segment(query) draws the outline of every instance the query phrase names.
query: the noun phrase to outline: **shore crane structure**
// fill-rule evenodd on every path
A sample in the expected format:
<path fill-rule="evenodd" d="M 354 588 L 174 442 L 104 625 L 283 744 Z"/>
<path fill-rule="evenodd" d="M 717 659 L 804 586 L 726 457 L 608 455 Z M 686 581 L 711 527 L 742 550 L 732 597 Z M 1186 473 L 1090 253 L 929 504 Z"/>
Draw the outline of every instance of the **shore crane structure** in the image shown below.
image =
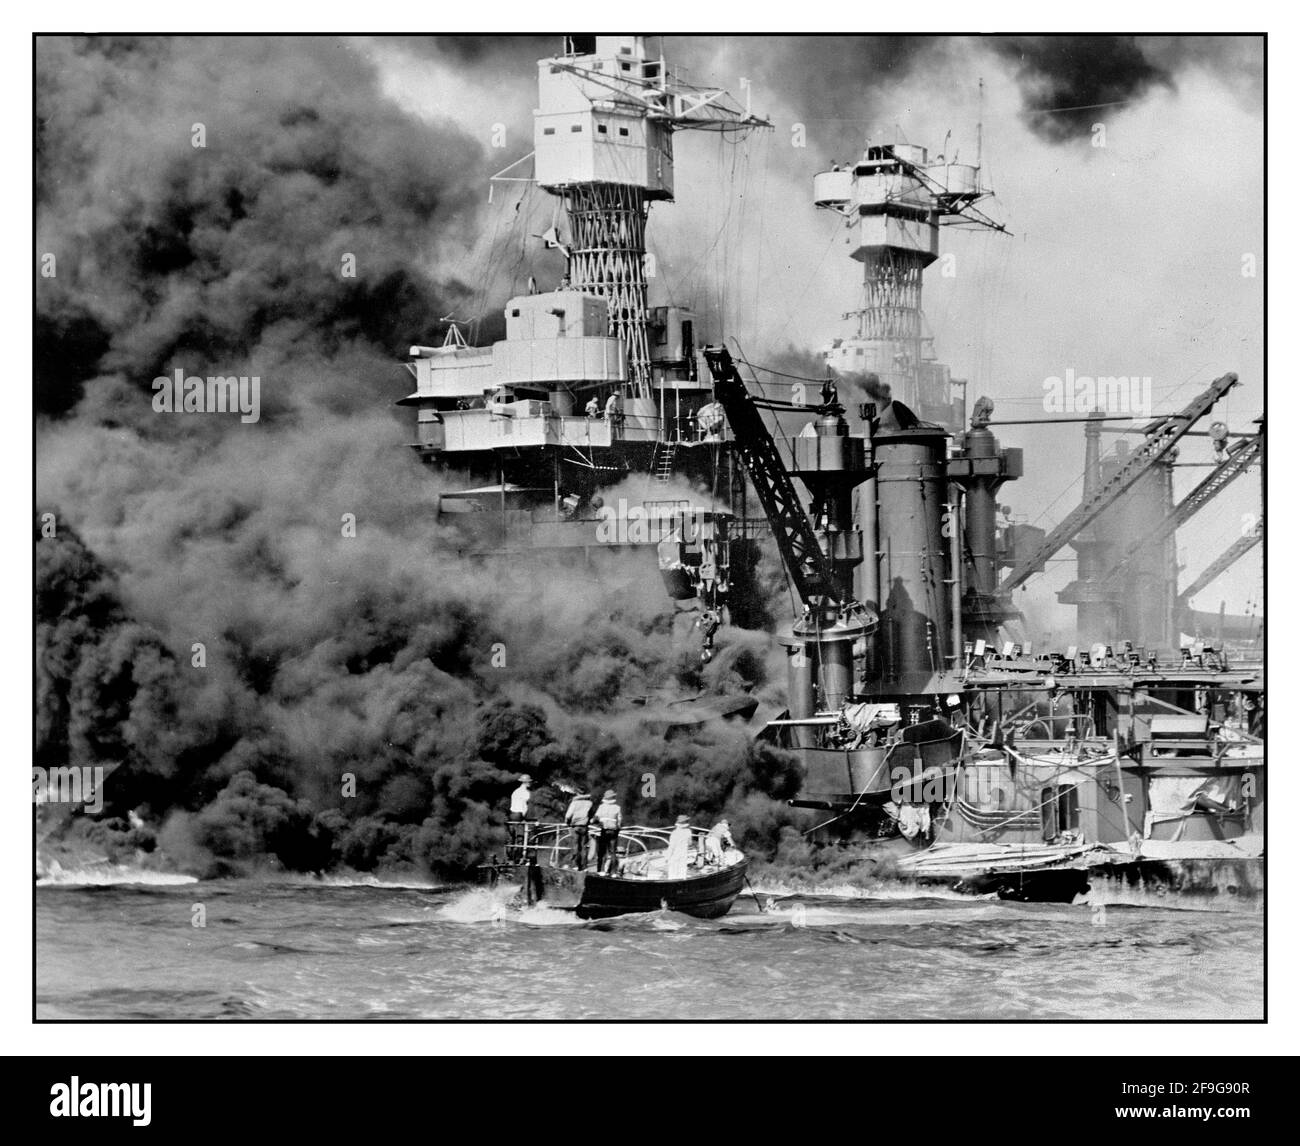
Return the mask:
<path fill-rule="evenodd" d="M 1006 593 L 1020 587 L 1032 576 L 1043 570 L 1047 561 L 1087 527 L 1123 494 L 1144 476 L 1166 461 L 1177 444 L 1205 414 L 1238 383 L 1237 374 L 1229 373 L 1217 379 L 1180 411 L 1158 419 L 1148 427 L 1143 442 L 1116 471 L 1086 494 L 1080 504 L 1049 532 L 1042 542 L 1021 560 L 1001 582 L 1000 589 Z"/>
<path fill-rule="evenodd" d="M 1114 584 L 1126 576 L 1136 557 L 1149 546 L 1158 545 L 1171 537 L 1217 496 L 1250 468 L 1259 462 L 1263 449 L 1262 436 L 1256 435 L 1240 441 L 1229 447 L 1211 473 L 1205 478 L 1177 504 L 1172 514 L 1159 523 L 1155 530 L 1136 539 L 1124 552 L 1116 563 L 1100 578 L 1104 582 Z"/>
<path fill-rule="evenodd" d="M 1253 529 L 1236 540 L 1195 578 L 1188 586 L 1179 592 L 1178 597 L 1181 606 L 1190 608 L 1190 601 L 1263 540 L 1264 520 L 1261 516 L 1254 524 Z"/>

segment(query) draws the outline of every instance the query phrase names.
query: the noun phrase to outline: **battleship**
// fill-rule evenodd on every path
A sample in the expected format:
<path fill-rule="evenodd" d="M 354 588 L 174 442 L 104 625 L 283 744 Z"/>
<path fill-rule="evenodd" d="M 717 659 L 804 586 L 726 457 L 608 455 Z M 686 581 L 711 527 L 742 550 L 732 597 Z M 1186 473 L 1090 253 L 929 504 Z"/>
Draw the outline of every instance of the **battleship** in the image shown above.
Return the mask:
<path fill-rule="evenodd" d="M 796 607 L 778 636 L 787 658 L 787 708 L 754 734 L 799 758 L 804 780 L 791 805 L 808 813 L 808 838 L 825 845 L 858 845 L 889 878 L 1016 899 L 1071 900 L 1179 895 L 1213 908 L 1262 899 L 1265 789 L 1261 619 L 1196 611 L 1195 598 L 1263 540 L 1263 516 L 1180 590 L 1176 533 L 1235 480 L 1263 469 L 1264 417 L 1240 426 L 1211 419 L 1240 380 L 1228 369 L 1183 406 L 1136 423 L 1096 410 L 1027 424 L 1080 423 L 1084 492 L 1051 529 L 1014 520 L 1003 487 L 1028 476 L 1021 449 L 1003 446 L 994 431 L 1027 422 L 1003 418 L 937 358 L 921 305 L 924 271 L 939 258 L 941 229 L 961 225 L 1000 234 L 979 160 L 964 165 L 910 143 L 867 140 L 859 158 L 810 173 L 812 209 L 832 214 L 864 276 L 851 332 L 822 350 L 823 375 L 801 378 L 813 400 L 774 401 L 753 379 L 758 366 L 732 356 L 726 330 L 705 330 L 687 305 L 654 299 L 644 238 L 652 204 L 674 200 L 673 136 L 680 131 L 755 132 L 772 125 L 720 89 L 684 84 L 645 35 L 570 36 L 540 65 L 533 151 L 496 177 L 541 188 L 563 211 L 540 241 L 565 259 L 560 282 L 507 299 L 504 340 L 472 347 L 453 323 L 441 345 L 410 347 L 417 453 L 448 480 L 439 512 L 457 517 L 475 556 L 617 547 L 632 560 L 658 563 L 669 599 L 695 604 L 705 662 L 718 628 L 742 616 L 758 562 L 778 556 Z M 1071 549 L 1077 574 L 1057 600 L 1076 609 L 1077 635 L 1062 647 L 1044 645 L 1014 597 Z M 604 494 L 632 476 L 653 492 L 679 482 L 697 492 L 605 505 Z M 1175 497 L 1179 452 L 1204 444 L 1204 479 Z"/>

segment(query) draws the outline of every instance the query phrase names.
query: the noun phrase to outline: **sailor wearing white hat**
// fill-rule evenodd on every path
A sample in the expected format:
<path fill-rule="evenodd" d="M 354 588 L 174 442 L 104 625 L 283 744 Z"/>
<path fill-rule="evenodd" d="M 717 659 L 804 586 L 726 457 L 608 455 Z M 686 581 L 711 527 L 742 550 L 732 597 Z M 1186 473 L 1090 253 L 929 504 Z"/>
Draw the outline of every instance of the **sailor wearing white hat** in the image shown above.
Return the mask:
<path fill-rule="evenodd" d="M 607 789 L 604 794 L 602 801 L 595 811 L 594 818 L 600 829 L 596 841 L 596 863 L 597 871 L 615 874 L 617 870 L 617 844 L 622 822 L 621 809 L 617 802 L 616 792 L 612 789 Z"/>
<path fill-rule="evenodd" d="M 685 879 L 687 875 L 692 837 L 689 817 L 680 814 L 676 819 L 675 826 L 669 836 L 667 848 L 667 873 L 669 879 Z"/>

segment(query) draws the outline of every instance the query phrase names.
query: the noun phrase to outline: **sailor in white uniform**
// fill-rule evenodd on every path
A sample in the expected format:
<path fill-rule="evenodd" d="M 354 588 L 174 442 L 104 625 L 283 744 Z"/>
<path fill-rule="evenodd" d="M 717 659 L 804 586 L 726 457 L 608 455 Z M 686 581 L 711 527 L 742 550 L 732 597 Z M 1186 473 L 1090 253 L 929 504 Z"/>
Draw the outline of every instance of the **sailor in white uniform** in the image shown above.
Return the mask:
<path fill-rule="evenodd" d="M 508 822 L 512 855 L 517 860 L 523 857 L 518 850 L 519 846 L 526 841 L 526 823 L 531 793 L 532 776 L 528 774 L 520 774 L 519 785 L 511 794 Z"/>
<path fill-rule="evenodd" d="M 667 874 L 669 879 L 683 879 L 687 877 L 689 857 L 692 835 L 689 818 L 683 814 L 677 817 L 675 826 L 668 838 L 667 851 Z"/>
<path fill-rule="evenodd" d="M 730 831 L 729 823 L 725 818 L 718 821 L 710 830 L 705 842 L 706 859 L 711 863 L 723 864 L 726 849 L 736 847 L 735 843 Z"/>

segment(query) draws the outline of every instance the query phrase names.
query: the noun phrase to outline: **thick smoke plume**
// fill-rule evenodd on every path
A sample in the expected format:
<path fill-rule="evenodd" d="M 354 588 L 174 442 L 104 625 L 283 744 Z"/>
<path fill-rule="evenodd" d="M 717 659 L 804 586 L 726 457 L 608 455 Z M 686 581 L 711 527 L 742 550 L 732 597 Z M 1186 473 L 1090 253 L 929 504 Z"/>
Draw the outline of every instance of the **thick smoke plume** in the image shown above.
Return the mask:
<path fill-rule="evenodd" d="M 1242 91 L 1257 91 L 1263 79 L 1260 42 L 1240 37 L 1194 36 L 1062 35 L 983 36 L 975 39 L 911 35 L 751 37 L 727 38 L 725 53 L 712 53 L 712 63 L 733 72 L 736 65 L 758 76 L 779 76 L 782 99 L 811 122 L 816 121 L 823 139 L 839 131 L 843 144 L 862 145 L 860 127 L 865 121 L 875 134 L 892 139 L 893 122 L 871 123 L 871 117 L 889 110 L 892 90 L 917 73 L 943 83 L 954 75 L 956 58 L 967 51 L 986 51 L 1013 68 L 1028 125 L 1043 139 L 1057 144 L 1088 134 L 1099 113 L 1143 99 L 1157 88 L 1174 89 L 1179 76 L 1193 67 L 1211 71 Z M 691 56 L 704 51 L 705 39 L 677 38 Z"/>
<path fill-rule="evenodd" d="M 420 262 L 440 229 L 458 226 L 482 160 L 479 147 L 459 134 L 417 123 L 377 96 L 375 70 L 354 51 L 334 40 L 241 38 L 145 39 L 47 37 L 38 42 L 38 247 L 57 256 L 57 276 L 42 281 L 37 330 L 38 410 L 65 413 L 86 393 L 99 415 L 151 426 L 150 407 L 135 400 L 159 373 L 205 366 L 262 377 L 264 416 L 319 406 L 339 413 L 372 408 L 384 396 L 394 349 L 427 333 L 462 286 L 420 273 Z M 356 260 L 355 276 L 342 273 L 348 254 Z"/>
<path fill-rule="evenodd" d="M 989 37 L 988 42 L 997 54 L 1014 65 L 1024 100 L 1026 121 L 1034 132 L 1050 142 L 1063 142 L 1088 135 L 1096 123 L 1118 107 L 1139 101 L 1159 87 L 1174 91 L 1178 73 L 1193 66 L 1208 69 L 1226 79 L 1238 90 L 1254 90 L 1262 81 L 1262 53 L 1249 40 L 1233 37 L 1160 37 L 1112 35 L 1037 35 Z"/>
<path fill-rule="evenodd" d="M 373 65 L 348 45 L 328 40 L 45 39 L 38 45 L 39 249 L 56 252 L 58 272 L 38 290 L 38 504 L 57 524 L 37 537 L 38 764 L 109 765 L 101 841 L 140 844 L 127 814 L 139 813 L 172 863 L 212 874 L 269 861 L 300 870 L 406 864 L 459 875 L 502 847 L 503 801 L 516 773 L 618 790 L 633 821 L 728 810 L 751 848 L 773 849 L 798 780 L 788 756 L 754 744 L 747 729 L 714 722 L 665 739 L 648 715 L 663 695 L 767 689 L 767 640 L 738 632 L 703 671 L 674 622 L 653 568 L 482 569 L 456 556 L 465 541 L 436 524 L 437 482 L 404 447 L 412 430 L 390 404 L 410 386 L 396 360 L 406 345 L 426 339 L 466 289 L 437 261 L 441 237 L 475 226 L 472 210 L 492 165 L 484 147 L 450 124 L 421 124 L 383 96 Z M 196 374 L 259 374 L 263 419 L 154 413 L 150 382 L 177 367 Z M 346 254 L 356 256 L 356 278 L 339 273 Z M 191 146 L 195 124 L 204 125 L 207 147 Z"/>

